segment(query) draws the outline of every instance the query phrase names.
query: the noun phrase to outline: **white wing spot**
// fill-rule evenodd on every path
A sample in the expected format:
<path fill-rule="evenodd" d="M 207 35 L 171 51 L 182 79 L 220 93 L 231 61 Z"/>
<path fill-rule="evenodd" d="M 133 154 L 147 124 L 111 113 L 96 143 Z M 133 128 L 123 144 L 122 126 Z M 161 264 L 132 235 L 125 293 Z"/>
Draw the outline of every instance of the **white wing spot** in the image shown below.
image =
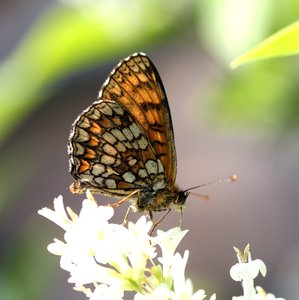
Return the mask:
<path fill-rule="evenodd" d="M 76 131 L 76 136 L 75 140 L 79 142 L 81 142 L 88 141 L 89 139 L 89 134 L 84 130 L 80 128 L 79 128 L 77 132 Z"/>
<path fill-rule="evenodd" d="M 148 144 L 148 143 L 147 139 L 143 136 L 141 138 L 137 140 L 137 142 L 140 148 L 144 150 L 145 149 L 147 148 Z"/>
<path fill-rule="evenodd" d="M 81 144 L 77 143 L 74 143 L 75 145 L 73 152 L 74 152 L 74 155 L 83 155 L 84 153 L 84 148 Z"/>
<path fill-rule="evenodd" d="M 92 169 L 92 173 L 95 175 L 99 175 L 105 172 L 105 166 L 101 164 L 94 164 Z"/>
<path fill-rule="evenodd" d="M 105 172 L 102 173 L 102 177 L 105 177 L 106 178 L 113 174 L 118 175 L 120 174 L 118 173 L 112 168 L 108 166 L 106 166 Z"/>
<path fill-rule="evenodd" d="M 144 178 L 148 177 L 148 174 L 146 170 L 145 169 L 141 169 L 138 171 L 138 175 L 142 178 Z"/>
<path fill-rule="evenodd" d="M 104 139 L 109 143 L 113 145 L 116 141 L 116 139 L 114 135 L 109 132 L 106 132 L 102 134 L 102 138 Z"/>
<path fill-rule="evenodd" d="M 138 150 L 139 148 L 139 146 L 136 140 L 132 142 L 132 144 L 134 148 L 134 149 Z"/>
<path fill-rule="evenodd" d="M 87 112 L 86 115 L 90 118 L 94 120 L 98 120 L 101 116 L 101 114 L 99 110 L 95 108 L 93 108 L 93 109 Z"/>
<path fill-rule="evenodd" d="M 106 184 L 107 188 L 112 189 L 116 188 L 116 183 L 114 179 L 106 179 L 105 182 L 105 186 Z"/>
<path fill-rule="evenodd" d="M 132 123 L 129 127 L 131 132 L 132 132 L 135 138 L 138 138 L 141 133 L 141 132 L 140 128 L 135 124 L 137 123 Z"/>
<path fill-rule="evenodd" d="M 138 161 L 134 158 L 133 158 L 129 160 L 128 163 L 130 166 L 134 166 L 137 162 Z"/>
<path fill-rule="evenodd" d="M 136 178 L 134 174 L 131 172 L 127 172 L 122 175 L 122 176 L 126 182 L 132 183 Z"/>
<path fill-rule="evenodd" d="M 111 156 L 107 155 L 102 155 L 101 158 L 101 163 L 105 165 L 111 165 L 115 163 L 115 158 Z"/>
<path fill-rule="evenodd" d="M 93 175 L 89 174 L 81 174 L 80 177 L 82 181 L 88 182 L 92 182 L 93 178 Z"/>
<path fill-rule="evenodd" d="M 123 133 L 118 129 L 112 129 L 111 132 L 117 139 L 117 140 L 121 141 L 125 141 L 127 139 Z"/>
<path fill-rule="evenodd" d="M 102 177 L 97 177 L 94 179 L 97 184 L 99 184 L 99 186 L 103 186 L 104 180 Z"/>
<path fill-rule="evenodd" d="M 112 156 L 115 156 L 117 154 L 117 150 L 112 146 L 109 144 L 105 144 L 103 147 L 103 151 L 108 154 Z"/>
<path fill-rule="evenodd" d="M 136 181 L 133 183 L 137 186 L 147 187 L 147 183 L 143 181 Z"/>
<path fill-rule="evenodd" d="M 158 173 L 164 173 L 165 172 L 164 167 L 160 159 L 156 160 L 158 161 Z"/>
<path fill-rule="evenodd" d="M 113 112 L 111 108 L 110 108 L 106 103 L 105 106 L 101 108 L 101 112 L 106 115 L 111 116 L 113 115 Z"/>
<path fill-rule="evenodd" d="M 116 149 L 120 152 L 125 152 L 126 150 L 126 148 L 124 144 L 120 142 L 119 142 L 115 144 Z"/>
<path fill-rule="evenodd" d="M 160 180 L 154 184 L 153 187 L 154 190 L 158 190 L 166 188 L 165 187 L 165 182 L 164 180 Z"/>
<path fill-rule="evenodd" d="M 84 128 L 89 128 L 90 126 L 90 120 L 86 117 L 83 116 L 82 119 L 81 118 L 78 122 L 78 126 L 81 128 L 86 129 Z"/>
<path fill-rule="evenodd" d="M 123 133 L 129 141 L 132 141 L 133 139 L 134 138 L 132 133 L 130 129 L 126 127 L 126 129 L 125 127 L 122 131 Z"/>
<path fill-rule="evenodd" d="M 125 142 L 122 144 L 124 144 L 126 148 L 131 149 L 133 148 L 132 144 L 129 142 Z"/>
<path fill-rule="evenodd" d="M 145 165 L 145 166 L 147 170 L 148 174 L 157 174 L 158 168 L 156 167 L 158 167 L 156 162 L 152 160 L 147 160 L 146 164 Z"/>

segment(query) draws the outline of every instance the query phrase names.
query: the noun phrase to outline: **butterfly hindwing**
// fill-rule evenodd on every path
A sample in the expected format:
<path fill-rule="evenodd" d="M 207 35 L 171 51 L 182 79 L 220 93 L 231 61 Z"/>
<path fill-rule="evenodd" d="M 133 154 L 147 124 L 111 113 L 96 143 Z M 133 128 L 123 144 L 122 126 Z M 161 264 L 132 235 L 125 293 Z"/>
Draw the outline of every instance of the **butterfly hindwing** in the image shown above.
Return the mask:
<path fill-rule="evenodd" d="M 70 164 L 70 172 L 80 183 L 82 188 L 88 188 L 95 192 L 106 194 L 112 196 L 117 196 L 126 195 L 137 189 L 141 190 L 147 188 L 161 189 L 165 188 L 166 178 L 165 170 L 161 161 L 157 156 L 153 147 L 148 140 L 143 128 L 138 124 L 133 116 L 120 104 L 114 101 L 100 100 L 94 103 L 78 117 L 73 126 L 69 147 L 69 151 L 71 155 Z"/>

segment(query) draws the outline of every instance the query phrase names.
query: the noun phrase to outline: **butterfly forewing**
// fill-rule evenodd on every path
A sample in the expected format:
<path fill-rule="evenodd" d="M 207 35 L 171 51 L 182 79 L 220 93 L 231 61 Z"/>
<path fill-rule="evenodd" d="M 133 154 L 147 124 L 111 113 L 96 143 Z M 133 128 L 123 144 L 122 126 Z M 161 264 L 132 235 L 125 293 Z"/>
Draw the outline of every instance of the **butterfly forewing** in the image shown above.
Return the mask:
<path fill-rule="evenodd" d="M 127 110 L 132 113 L 136 121 L 144 130 L 152 146 L 161 160 L 165 169 L 169 185 L 173 185 L 176 177 L 176 155 L 173 131 L 171 117 L 166 94 L 160 77 L 154 65 L 148 57 L 144 54 L 138 53 L 127 58 L 121 61 L 115 68 L 104 84 L 99 94 L 99 98 L 116 101 L 122 105 Z"/>

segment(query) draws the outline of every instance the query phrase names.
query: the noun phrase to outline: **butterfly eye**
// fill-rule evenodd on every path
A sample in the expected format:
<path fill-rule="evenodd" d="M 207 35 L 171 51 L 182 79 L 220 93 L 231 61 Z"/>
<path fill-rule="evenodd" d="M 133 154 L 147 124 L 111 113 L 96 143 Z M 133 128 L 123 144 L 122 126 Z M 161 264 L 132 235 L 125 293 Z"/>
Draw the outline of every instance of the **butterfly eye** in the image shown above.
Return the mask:
<path fill-rule="evenodd" d="M 186 200 L 190 193 L 190 192 L 189 192 L 182 191 L 178 192 L 178 198 L 175 204 L 179 206 L 181 206 L 185 205 Z"/>

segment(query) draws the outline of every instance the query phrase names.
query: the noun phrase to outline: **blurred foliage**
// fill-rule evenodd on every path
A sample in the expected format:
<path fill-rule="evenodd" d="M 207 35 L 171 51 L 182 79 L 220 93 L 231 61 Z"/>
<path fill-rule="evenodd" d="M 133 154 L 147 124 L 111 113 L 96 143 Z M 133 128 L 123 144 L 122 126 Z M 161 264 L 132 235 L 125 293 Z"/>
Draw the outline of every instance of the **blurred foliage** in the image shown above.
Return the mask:
<path fill-rule="evenodd" d="M 297 55 L 299 54 L 299 20 L 283 29 L 272 35 L 247 52 L 238 57 L 231 62 L 231 67 L 235 68 L 243 64 L 261 59 L 284 56 Z"/>
<path fill-rule="evenodd" d="M 246 67 L 246 69 L 239 69 L 233 72 L 224 72 L 222 78 L 218 80 L 218 85 L 206 90 L 207 97 L 214 99 L 209 104 L 210 108 L 209 111 L 213 111 L 213 119 L 217 124 L 226 127 L 235 124 L 243 124 L 243 126 L 234 126 L 235 130 L 244 130 L 244 126 L 256 132 L 261 133 L 267 131 L 271 131 L 277 134 L 285 132 L 285 130 L 294 130 L 298 129 L 299 106 L 298 97 L 299 90 L 298 85 L 299 76 L 298 71 L 297 64 L 294 64 L 294 59 L 289 58 L 283 61 L 265 61 L 260 64 L 254 64 Z M 295 61 L 299 62 L 297 58 Z"/>
<path fill-rule="evenodd" d="M 199 16 L 196 20 L 200 39 L 204 42 L 206 48 L 223 67 L 218 77 L 214 77 L 202 94 L 209 107 L 209 115 L 208 120 L 219 128 L 233 127 L 237 130 L 246 127 L 257 132 L 268 130 L 281 134 L 287 130 L 297 130 L 299 123 L 299 105 L 297 96 L 299 92 L 298 79 L 298 58 L 294 57 L 279 59 L 273 59 L 268 62 L 264 61 L 246 66 L 234 71 L 228 70 L 228 61 L 259 43 L 274 32 L 297 20 L 299 13 L 299 1 L 280 2 L 251 0 L 214 0 L 216 1 L 197 1 L 197 11 Z M 264 42 L 256 55 L 272 57 L 289 55 L 298 53 L 298 22 L 273 36 L 270 40 Z"/>
<path fill-rule="evenodd" d="M 181 0 L 171 1 L 145 0 L 139 1 L 125 0 L 104 0 L 100 1 L 91 0 L 87 1 L 68 1 L 58 2 L 42 13 L 10 56 L 5 59 L 0 66 L 0 139 L 4 138 L 38 103 L 49 95 L 50 91 L 49 87 L 71 73 L 86 68 L 104 61 L 119 53 L 128 53 L 142 50 L 147 45 L 152 44 L 172 32 L 181 23 L 188 13 L 188 2 Z"/>
<path fill-rule="evenodd" d="M 12 300 L 24 300 L 43 299 L 45 292 L 53 288 L 47 284 L 52 281 L 53 272 L 57 267 L 57 260 L 49 255 L 45 255 L 45 248 L 39 245 L 46 245 L 49 240 L 47 236 L 44 236 L 42 230 L 45 230 L 45 227 L 36 226 L 36 222 L 35 217 L 30 219 L 22 229 L 19 236 L 10 243 L 1 246 L 1 251 L 0 286 L 0 291 L 1 299 Z"/>
<path fill-rule="evenodd" d="M 212 1 L 195 1 L 197 15 L 196 24 L 200 39 L 208 49 L 208 52 L 225 64 L 230 61 L 236 56 L 261 40 L 268 34 L 271 22 L 273 21 L 272 9 L 274 5 L 272 0 L 214 0 Z"/>
<path fill-rule="evenodd" d="M 278 129 L 278 124 L 283 124 L 283 130 L 298 129 L 299 103 L 297 96 L 299 91 L 297 82 L 299 78 L 297 65 L 292 62 L 299 62 L 291 58 L 291 64 L 281 61 L 269 62 L 247 69 L 245 73 L 237 73 L 234 79 L 230 79 L 228 85 L 217 91 L 222 94 L 214 97 L 218 99 L 224 97 L 227 105 L 220 105 L 217 110 L 220 115 L 225 115 L 227 119 L 237 117 L 239 121 L 246 122 L 252 127 L 255 123 L 259 127 L 262 122 L 271 128 Z M 231 67 L 234 68 L 246 63 L 268 58 L 290 56 L 299 54 L 299 20 L 274 34 L 269 37 L 247 52 L 238 57 L 231 63 Z M 227 107 L 234 107 L 234 110 L 228 110 Z M 249 104 L 244 106 L 244 102 Z"/>

